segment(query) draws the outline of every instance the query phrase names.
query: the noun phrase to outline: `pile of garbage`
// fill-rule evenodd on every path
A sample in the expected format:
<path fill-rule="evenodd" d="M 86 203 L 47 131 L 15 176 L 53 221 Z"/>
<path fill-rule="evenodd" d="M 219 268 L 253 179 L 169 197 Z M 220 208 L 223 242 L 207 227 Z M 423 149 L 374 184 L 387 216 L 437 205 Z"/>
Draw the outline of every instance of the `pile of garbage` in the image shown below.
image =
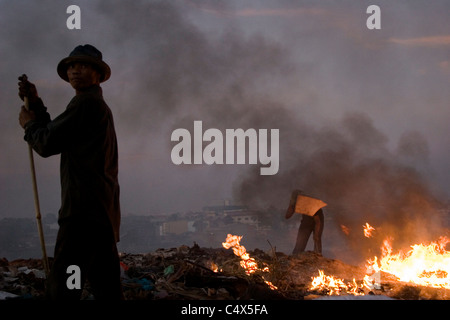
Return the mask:
<path fill-rule="evenodd" d="M 196 243 L 193 247 L 181 246 L 177 248 L 159 249 L 153 252 L 142 254 L 134 254 L 120 253 L 121 276 L 125 300 L 155 300 L 159 299 L 172 300 L 208 300 L 251 299 L 284 299 L 282 295 L 270 289 L 258 274 L 247 276 L 239 264 L 240 259 L 233 254 L 233 252 L 222 248 L 218 249 L 200 248 Z M 9 299 L 44 299 L 45 276 L 41 259 L 20 259 L 12 261 L 2 258 L 0 262 L 0 300 Z M 88 282 L 83 290 L 82 299 L 93 299 Z M 256 250 L 254 254 L 260 261 L 272 259 L 262 251 Z M 49 258 L 50 265 L 53 259 Z"/>
<path fill-rule="evenodd" d="M 43 297 L 45 282 L 45 274 L 41 259 L 20 259 L 9 262 L 3 257 L 0 261 L 0 300 L 13 299 L 31 299 Z"/>
<path fill-rule="evenodd" d="M 240 265 L 240 258 L 236 257 L 232 251 L 221 248 L 215 249 L 201 248 L 196 244 L 192 247 L 184 246 L 168 249 L 159 249 L 153 252 L 145 254 L 122 254 L 121 258 L 123 286 L 125 298 L 130 300 L 145 299 L 226 300 L 233 299 L 283 299 L 284 297 L 266 285 L 259 274 L 248 276 Z M 271 262 L 271 257 L 258 250 L 254 254 L 261 261 Z"/>
<path fill-rule="evenodd" d="M 241 258 L 235 255 L 232 250 L 221 248 L 202 248 L 195 244 L 191 247 L 181 246 L 176 248 L 160 249 L 153 252 L 138 254 L 120 253 L 121 275 L 125 300 L 296 300 L 326 298 L 326 292 L 314 292 L 310 290 L 312 278 L 318 276 L 318 269 L 343 279 L 362 281 L 365 274 L 365 267 L 352 266 L 337 260 L 324 257 L 313 252 L 305 252 L 299 255 L 293 256 L 271 250 L 267 252 L 256 249 L 248 253 L 261 266 L 267 266 L 266 270 L 261 269 L 250 274 L 241 266 Z M 0 260 L 0 299 L 44 299 L 45 276 L 41 259 L 23 259 L 8 261 L 4 258 Z M 400 299 L 450 299 L 449 290 L 423 287 L 403 283 L 393 280 L 385 279 L 379 287 L 368 293 L 372 296 Z M 93 299 L 88 282 L 84 288 L 82 299 Z"/>

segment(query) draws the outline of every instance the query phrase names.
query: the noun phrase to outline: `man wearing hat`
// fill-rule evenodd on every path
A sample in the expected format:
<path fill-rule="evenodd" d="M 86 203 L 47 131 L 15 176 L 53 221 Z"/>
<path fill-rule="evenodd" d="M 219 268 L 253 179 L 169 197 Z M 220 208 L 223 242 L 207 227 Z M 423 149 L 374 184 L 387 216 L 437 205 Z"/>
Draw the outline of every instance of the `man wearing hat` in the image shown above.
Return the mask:
<path fill-rule="evenodd" d="M 120 277 L 120 263 L 116 245 L 119 240 L 120 212 L 118 174 L 118 155 L 116 135 L 111 111 L 103 98 L 100 83 L 108 80 L 111 74 L 110 67 L 103 61 L 101 52 L 91 45 L 79 45 L 57 65 L 58 75 L 75 89 L 75 94 L 64 112 L 52 120 L 38 94 L 35 85 L 20 77 L 19 95 L 22 99 L 27 95 L 29 102 L 29 111 L 22 107 L 19 117 L 19 123 L 25 130 L 24 138 L 38 154 L 44 157 L 60 154 L 61 196 L 61 206 L 58 217 L 59 229 L 55 246 L 54 258 L 46 286 L 46 296 L 50 299 L 80 299 L 84 283 L 87 279 L 95 299 L 104 300 L 123 299 Z M 81 273 L 81 288 L 74 288 L 66 283 L 71 275 L 67 268 L 72 265 L 79 266 Z"/>

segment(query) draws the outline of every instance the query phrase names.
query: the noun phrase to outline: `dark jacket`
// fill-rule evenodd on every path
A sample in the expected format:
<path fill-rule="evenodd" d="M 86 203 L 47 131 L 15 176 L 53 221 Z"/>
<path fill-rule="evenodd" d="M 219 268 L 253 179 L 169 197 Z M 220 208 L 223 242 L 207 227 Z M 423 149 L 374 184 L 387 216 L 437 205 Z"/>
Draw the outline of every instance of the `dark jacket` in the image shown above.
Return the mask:
<path fill-rule="evenodd" d="M 112 226 L 116 240 L 119 241 L 120 212 L 118 172 L 118 150 L 113 118 L 111 111 L 102 96 L 102 89 L 98 86 L 94 86 L 81 94 L 76 95 L 70 102 L 64 112 L 52 121 L 41 100 L 30 107 L 36 113 L 36 119 L 27 123 L 25 129 L 25 139 L 40 156 L 47 157 L 61 153 L 60 165 L 61 185 L 61 207 L 59 213 L 59 223 L 72 219 L 79 219 L 98 222 Z"/>

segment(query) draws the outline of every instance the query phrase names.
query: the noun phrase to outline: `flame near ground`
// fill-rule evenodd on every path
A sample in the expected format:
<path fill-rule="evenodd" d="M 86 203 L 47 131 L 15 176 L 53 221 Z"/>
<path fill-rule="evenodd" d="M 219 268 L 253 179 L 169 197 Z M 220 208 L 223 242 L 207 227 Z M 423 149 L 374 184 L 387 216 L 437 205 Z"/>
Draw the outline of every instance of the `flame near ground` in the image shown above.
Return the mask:
<path fill-rule="evenodd" d="M 271 272 L 267 266 L 262 269 L 259 268 L 257 263 L 253 257 L 252 259 L 247 252 L 244 246 L 240 245 L 240 241 L 242 238 L 242 236 L 239 236 L 228 234 L 226 240 L 221 245 L 226 249 L 232 248 L 235 255 L 241 258 L 241 262 L 240 263 L 241 267 L 245 270 L 246 274 L 249 275 L 258 271 L 267 272 Z M 270 289 L 275 290 L 278 288 L 269 281 L 267 281 L 262 275 L 262 278 L 267 285 L 268 285 Z"/>
<path fill-rule="evenodd" d="M 312 278 L 309 290 L 313 292 L 319 292 L 331 295 L 364 295 L 375 289 L 379 289 L 381 284 L 381 272 L 388 273 L 399 281 L 406 282 L 428 287 L 450 289 L 450 251 L 446 251 L 446 246 L 450 241 L 447 237 L 440 237 L 437 241 L 427 244 L 423 243 L 411 245 L 409 250 L 399 250 L 396 254 L 392 248 L 392 238 L 384 239 L 381 249 L 382 254 L 367 260 L 365 277 L 362 281 L 354 279 L 347 282 L 332 275 L 326 275 L 323 270 L 318 270 L 319 275 Z M 226 241 L 221 244 L 227 249 L 232 249 L 235 255 L 241 258 L 240 265 L 248 276 L 258 271 L 270 273 L 269 265 L 259 268 L 257 263 L 240 243 L 242 236 L 228 234 Z M 367 222 L 363 227 L 364 237 L 371 238 L 375 229 Z M 272 290 L 278 289 L 274 284 L 261 277 Z"/>
<path fill-rule="evenodd" d="M 372 270 L 375 272 L 383 271 L 395 275 L 400 281 L 409 282 L 425 286 L 450 289 L 450 252 L 445 249 L 446 245 L 450 242 L 450 239 L 443 237 L 436 241 L 426 245 L 423 243 L 412 245 L 410 250 L 401 250 L 397 253 L 393 253 L 391 243 L 389 239 L 385 239 L 382 250 L 383 254 L 380 259 L 376 257 L 368 261 L 368 270 Z"/>
<path fill-rule="evenodd" d="M 388 273 L 396 277 L 399 281 L 408 282 L 423 286 L 450 289 L 450 252 L 446 250 L 446 246 L 450 241 L 447 237 L 442 236 L 438 240 L 428 244 L 422 243 L 411 245 L 409 250 L 400 250 L 396 253 L 393 252 L 392 245 L 392 238 L 389 237 L 384 240 L 381 249 L 382 254 L 380 258 L 376 256 L 366 261 L 367 273 L 362 284 L 358 285 L 354 278 L 352 283 L 344 283 L 343 279 L 338 279 L 331 275 L 325 275 L 322 270 L 319 270 L 319 275 L 312 278 L 310 290 L 317 290 L 325 292 L 330 295 L 348 294 L 363 295 L 365 288 L 370 290 L 380 285 L 380 272 Z M 365 237 L 370 238 L 375 229 L 367 222 L 363 227 Z"/>

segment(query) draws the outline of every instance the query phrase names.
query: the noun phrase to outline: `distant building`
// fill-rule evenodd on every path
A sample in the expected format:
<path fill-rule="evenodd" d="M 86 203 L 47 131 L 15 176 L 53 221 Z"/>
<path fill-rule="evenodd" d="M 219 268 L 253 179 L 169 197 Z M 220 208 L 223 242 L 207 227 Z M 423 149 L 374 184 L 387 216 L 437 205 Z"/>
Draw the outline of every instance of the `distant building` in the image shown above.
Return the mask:
<path fill-rule="evenodd" d="M 160 227 L 160 235 L 162 236 L 173 235 L 177 235 L 185 233 L 189 231 L 189 222 L 186 220 L 178 220 L 174 221 L 170 221 L 162 223 Z"/>
<path fill-rule="evenodd" d="M 248 210 L 247 206 L 238 205 L 234 205 L 224 204 L 226 205 L 210 206 L 206 206 L 202 208 L 203 212 L 207 217 L 211 217 L 221 215 L 226 215 L 231 213 L 242 212 Z"/>
<path fill-rule="evenodd" d="M 230 212 L 225 215 L 228 216 L 233 219 L 233 223 L 240 223 L 250 225 L 257 227 L 258 227 L 259 223 L 258 216 L 254 213 L 256 212 L 245 210 L 247 211 L 234 212 Z"/>

